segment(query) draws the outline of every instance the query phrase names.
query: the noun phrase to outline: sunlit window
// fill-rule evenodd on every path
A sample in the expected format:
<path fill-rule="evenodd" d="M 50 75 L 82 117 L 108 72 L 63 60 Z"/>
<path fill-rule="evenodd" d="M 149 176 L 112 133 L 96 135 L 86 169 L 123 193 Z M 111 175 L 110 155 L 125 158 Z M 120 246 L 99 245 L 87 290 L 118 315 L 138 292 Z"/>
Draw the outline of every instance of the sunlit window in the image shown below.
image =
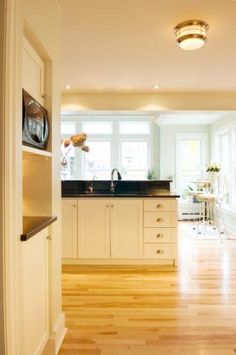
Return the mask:
<path fill-rule="evenodd" d="M 74 122 L 62 122 L 61 125 L 61 134 L 64 138 L 65 135 L 71 135 L 76 134 L 76 123 Z"/>
<path fill-rule="evenodd" d="M 119 124 L 119 133 L 123 135 L 141 135 L 150 134 L 150 123 L 146 121 L 121 121 Z"/>
<path fill-rule="evenodd" d="M 102 121 L 90 121 L 86 122 L 82 122 L 82 131 L 87 133 L 89 136 L 89 134 L 96 135 L 104 135 L 111 134 L 112 132 L 112 122 Z"/>
<path fill-rule="evenodd" d="M 61 176 L 63 180 L 68 179 L 69 179 L 73 180 L 75 176 L 75 161 L 76 163 L 75 156 L 75 147 L 74 147 L 71 145 L 67 146 L 69 147 L 64 148 L 63 144 L 61 147 Z"/>
<path fill-rule="evenodd" d="M 186 191 L 190 188 L 195 186 L 195 182 L 200 178 L 204 176 L 205 172 L 205 167 L 204 150 L 206 149 L 204 140 L 201 136 L 194 138 L 194 134 L 192 137 L 187 137 L 179 135 L 177 142 L 177 158 L 176 162 L 177 170 L 177 188 L 182 197 L 186 196 Z"/>
<path fill-rule="evenodd" d="M 87 116 L 80 116 L 66 117 L 66 119 L 62 119 L 61 132 L 63 138 L 68 138 L 72 135 L 81 132 L 87 133 L 87 139 L 86 143 L 89 147 L 89 154 L 77 149 L 70 158 L 70 162 L 64 170 L 64 178 L 68 179 L 73 177 L 75 179 L 91 179 L 95 176 L 99 179 L 110 179 L 112 169 L 117 168 L 121 173 L 123 179 L 139 180 L 146 179 L 151 165 L 150 159 L 152 146 L 152 141 L 151 118 L 147 116 L 146 121 L 143 116 L 139 119 L 135 119 L 134 115 L 130 116 L 126 115 L 103 116 L 99 115 Z"/>
<path fill-rule="evenodd" d="M 89 154 L 84 154 L 83 166 L 84 170 L 84 179 L 93 179 L 94 175 L 99 179 L 106 179 L 110 178 L 111 170 L 111 143 L 104 141 L 87 141 L 90 148 Z"/>
<path fill-rule="evenodd" d="M 121 153 L 121 159 L 120 163 L 121 169 L 122 174 L 125 179 L 147 179 L 148 161 L 148 143 L 140 141 L 134 142 L 122 141 L 120 149 Z"/>
<path fill-rule="evenodd" d="M 219 187 L 220 191 L 220 193 L 224 195 L 224 203 L 228 204 L 229 202 L 229 191 L 231 183 L 231 175 L 230 177 L 231 163 L 232 155 L 230 151 L 230 134 L 228 130 L 227 132 L 220 134 L 217 135 L 217 140 L 216 144 L 217 148 L 217 159 L 221 166 L 221 183 Z"/>

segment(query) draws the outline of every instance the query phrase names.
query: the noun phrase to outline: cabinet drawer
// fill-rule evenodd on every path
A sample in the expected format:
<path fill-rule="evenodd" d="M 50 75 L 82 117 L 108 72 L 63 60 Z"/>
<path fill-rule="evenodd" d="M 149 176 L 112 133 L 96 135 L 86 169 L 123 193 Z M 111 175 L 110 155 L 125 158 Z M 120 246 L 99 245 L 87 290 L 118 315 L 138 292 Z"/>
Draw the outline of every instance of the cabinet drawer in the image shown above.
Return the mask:
<path fill-rule="evenodd" d="M 176 241 L 176 232 L 177 232 L 175 228 L 145 228 L 144 231 L 144 242 L 147 243 L 175 243 Z"/>
<path fill-rule="evenodd" d="M 174 259 L 175 257 L 175 245 L 169 244 L 144 244 L 144 258 L 149 259 Z"/>
<path fill-rule="evenodd" d="M 175 212 L 144 212 L 144 227 L 176 227 L 177 221 L 177 216 Z"/>
<path fill-rule="evenodd" d="M 177 209 L 177 203 L 175 199 L 145 199 L 144 202 L 144 211 L 176 211 Z"/>

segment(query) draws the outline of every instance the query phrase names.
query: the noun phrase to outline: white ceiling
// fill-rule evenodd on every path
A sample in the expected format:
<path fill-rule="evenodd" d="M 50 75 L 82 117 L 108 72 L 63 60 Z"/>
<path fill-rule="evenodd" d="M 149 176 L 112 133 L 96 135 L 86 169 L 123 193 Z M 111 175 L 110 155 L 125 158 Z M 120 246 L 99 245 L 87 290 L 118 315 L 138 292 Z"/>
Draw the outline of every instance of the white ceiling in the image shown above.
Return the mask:
<path fill-rule="evenodd" d="M 63 64 L 62 89 L 67 83 L 72 86 L 72 91 L 153 91 L 152 86 L 158 84 L 161 92 L 176 91 L 236 91 L 236 2 L 231 0 L 69 0 L 59 0 L 62 7 L 62 34 Z M 190 19 L 200 19 L 206 21 L 210 25 L 208 43 L 199 50 L 190 52 L 179 49 L 176 44 L 173 29 L 179 22 Z"/>

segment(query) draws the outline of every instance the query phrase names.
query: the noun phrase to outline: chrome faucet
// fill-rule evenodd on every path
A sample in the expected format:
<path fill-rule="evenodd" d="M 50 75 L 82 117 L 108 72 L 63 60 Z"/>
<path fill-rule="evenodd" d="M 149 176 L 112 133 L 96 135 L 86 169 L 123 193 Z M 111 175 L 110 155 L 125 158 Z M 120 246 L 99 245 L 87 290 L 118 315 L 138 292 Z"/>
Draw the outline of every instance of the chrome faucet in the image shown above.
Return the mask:
<path fill-rule="evenodd" d="M 94 182 L 97 177 L 95 174 L 91 183 L 88 188 L 90 193 L 93 193 L 94 191 Z"/>
<path fill-rule="evenodd" d="M 121 180 L 122 178 L 120 173 L 117 168 L 114 168 L 111 173 L 111 184 L 110 191 L 114 193 L 115 191 L 115 187 L 117 183 L 115 185 L 114 182 L 114 173 L 116 170 L 117 174 L 118 180 Z"/>

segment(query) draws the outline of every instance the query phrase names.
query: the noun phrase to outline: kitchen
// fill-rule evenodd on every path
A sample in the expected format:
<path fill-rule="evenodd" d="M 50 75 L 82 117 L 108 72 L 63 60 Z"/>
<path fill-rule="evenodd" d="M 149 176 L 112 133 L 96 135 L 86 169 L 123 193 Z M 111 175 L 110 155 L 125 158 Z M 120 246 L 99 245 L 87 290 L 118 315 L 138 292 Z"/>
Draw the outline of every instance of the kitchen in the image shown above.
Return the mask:
<path fill-rule="evenodd" d="M 37 0 L 10 0 L 0 5 L 6 20 L 0 23 L 3 51 L 0 62 L 3 87 L 1 99 L 1 194 L 1 265 L 0 289 L 3 296 L 0 300 L 2 342 L 0 348 L 3 354 L 94 354 L 99 355 L 134 354 L 233 354 L 235 349 L 234 333 L 235 247 L 235 83 L 234 79 L 235 51 L 234 45 L 235 3 L 203 1 L 196 3 L 186 1 L 176 4 L 170 1 L 130 2 L 102 1 L 97 2 L 69 1 Z M 220 164 L 221 171 L 227 178 L 227 191 L 220 212 L 226 227 L 223 236 L 211 228 L 210 219 L 197 211 L 198 204 L 183 197 L 187 186 L 207 177 L 210 160 Z M 39 149 L 22 143 L 22 86 L 47 110 L 50 129 L 47 148 Z M 208 39 L 201 37 L 203 48 L 188 52 L 177 46 L 179 23 L 198 18 Z M 70 171 L 64 169 L 61 191 L 60 140 L 83 132 L 87 133 L 88 152 L 76 148 L 70 160 Z M 25 233 L 25 222 L 43 216 L 43 225 L 33 233 Z M 100 136 L 89 132 L 89 123 L 98 121 L 110 123 L 106 134 L 103 126 Z M 77 122 L 76 130 L 66 136 L 63 130 L 70 119 Z M 60 70 L 60 41 L 62 40 L 63 66 Z M 129 121 L 136 122 L 132 129 L 127 126 Z M 63 222 L 63 214 L 67 214 L 68 223 Z M 192 173 L 186 172 L 186 160 Z M 70 185 L 70 179 L 81 182 Z M 61 251 L 61 220 L 63 229 Z M 69 202 L 64 208 L 61 200 Z M 203 228 L 207 233 L 197 234 Z"/>

